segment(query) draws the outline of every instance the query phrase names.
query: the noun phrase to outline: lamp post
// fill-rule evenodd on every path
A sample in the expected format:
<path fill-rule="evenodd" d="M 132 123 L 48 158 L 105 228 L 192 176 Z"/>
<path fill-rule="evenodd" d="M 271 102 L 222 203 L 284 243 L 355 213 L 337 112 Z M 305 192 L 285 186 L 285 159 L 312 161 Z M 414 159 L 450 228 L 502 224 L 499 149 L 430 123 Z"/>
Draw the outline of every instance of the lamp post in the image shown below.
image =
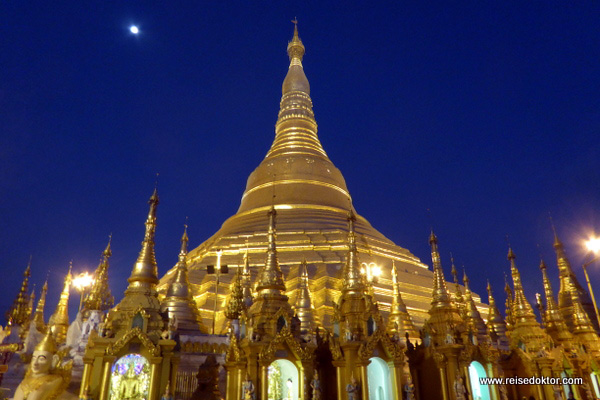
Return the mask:
<path fill-rule="evenodd" d="M 94 282 L 93 276 L 86 271 L 84 271 L 74 278 L 72 282 L 73 287 L 79 292 L 80 296 L 80 300 L 79 307 L 78 311 L 81 311 L 84 297 L 86 289 L 92 286 Z"/>
<path fill-rule="evenodd" d="M 367 281 L 370 285 L 369 286 L 369 294 L 374 297 L 374 289 L 372 284 L 378 282 L 379 277 L 381 274 L 381 269 L 378 265 L 373 262 L 367 263 L 363 262 L 361 265 L 361 272 L 365 277 Z"/>
<path fill-rule="evenodd" d="M 220 279 L 220 273 L 228 273 L 228 265 L 221 265 L 221 261 L 222 251 L 221 249 L 217 249 L 216 253 L 217 257 L 217 262 L 216 269 L 214 265 L 207 265 L 207 274 L 215 274 L 216 283 L 215 288 L 215 299 L 213 311 L 212 334 L 215 334 L 216 320 L 217 315 L 218 299 L 218 295 Z"/>
<path fill-rule="evenodd" d="M 586 242 L 586 246 L 590 252 L 582 266 L 584 273 L 585 277 L 593 304 L 597 319 L 600 324 L 600 316 L 597 305 L 587 270 L 587 267 L 600 258 L 598 254 L 600 251 L 600 238 L 592 238 Z"/>

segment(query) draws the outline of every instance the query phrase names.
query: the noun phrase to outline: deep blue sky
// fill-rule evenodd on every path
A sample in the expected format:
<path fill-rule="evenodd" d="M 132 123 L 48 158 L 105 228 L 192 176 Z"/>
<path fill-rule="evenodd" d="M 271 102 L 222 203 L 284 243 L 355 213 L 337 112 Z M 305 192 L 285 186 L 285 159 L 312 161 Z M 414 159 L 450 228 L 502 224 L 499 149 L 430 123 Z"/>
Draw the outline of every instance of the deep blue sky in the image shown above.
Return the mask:
<path fill-rule="evenodd" d="M 0 282 L 0 312 L 7 309 L 15 296 L 30 253 L 33 257 L 33 280 L 39 288 L 49 270 L 51 283 L 46 316 L 53 312 L 70 258 L 76 271 L 95 268 L 110 232 L 114 233 L 110 277 L 115 296 L 120 299 L 143 237 L 143 225 L 156 171 L 160 173 L 157 242 L 157 258 L 161 275 L 175 263 L 185 216 L 189 216 L 189 234 L 193 248 L 217 231 L 223 221 L 237 210 L 247 177 L 265 155 L 273 139 L 282 83 L 288 64 L 286 45 L 292 34 L 291 18 L 298 16 L 301 37 L 307 49 L 304 65 L 311 87 L 320 138 L 332 161 L 344 174 L 357 209 L 373 226 L 429 264 L 428 232 L 432 223 L 438 235 L 448 280 L 450 251 L 470 271 L 473 289 L 484 294 L 486 276 L 493 282 L 498 300 L 504 303 L 503 272 L 508 271 L 505 235 L 509 234 L 530 300 L 541 290 L 538 255 L 542 252 L 551 267 L 553 283 L 558 288 L 548 213 L 552 215 L 580 278 L 583 255 L 579 241 L 591 230 L 600 231 L 600 45 L 599 2 L 537 2 L 394 2 L 390 6 L 316 2 L 106 2 L 92 1 L 40 2 L 3 1 L 0 5 L 0 257 L 3 276 Z M 594 283 L 600 283 L 600 264 L 590 270 Z M 127 30 L 131 23 L 141 27 L 137 37 Z"/>

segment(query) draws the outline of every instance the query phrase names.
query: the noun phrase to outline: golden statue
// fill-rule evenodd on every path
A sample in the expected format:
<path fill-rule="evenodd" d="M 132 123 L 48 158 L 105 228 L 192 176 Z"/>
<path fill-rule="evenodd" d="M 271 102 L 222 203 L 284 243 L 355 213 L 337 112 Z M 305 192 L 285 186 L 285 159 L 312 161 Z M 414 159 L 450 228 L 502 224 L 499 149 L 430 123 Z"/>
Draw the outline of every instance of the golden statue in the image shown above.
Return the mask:
<path fill-rule="evenodd" d="M 130 363 L 127 370 L 123 376 L 119 385 L 118 390 L 118 395 L 119 399 L 126 400 L 137 400 L 143 398 L 142 393 L 141 386 L 140 377 L 135 371 L 133 363 Z"/>
<path fill-rule="evenodd" d="M 68 363 L 64 366 L 60 364 L 61 358 L 55 342 L 50 330 L 48 330 L 40 343 L 35 347 L 29 368 L 27 370 L 24 378 L 18 387 L 15 393 L 14 400 L 54 400 L 65 391 L 70 381 L 72 362 Z"/>

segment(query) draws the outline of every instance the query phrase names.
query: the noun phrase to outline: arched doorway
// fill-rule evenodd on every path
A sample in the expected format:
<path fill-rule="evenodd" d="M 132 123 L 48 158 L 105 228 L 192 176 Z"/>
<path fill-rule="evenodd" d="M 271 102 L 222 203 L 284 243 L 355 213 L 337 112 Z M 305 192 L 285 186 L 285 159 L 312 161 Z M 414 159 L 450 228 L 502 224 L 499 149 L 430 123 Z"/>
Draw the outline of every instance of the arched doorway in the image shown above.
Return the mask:
<path fill-rule="evenodd" d="M 474 400 L 491 400 L 489 389 L 487 385 L 480 385 L 479 379 L 487 377 L 486 371 L 482 364 L 474 360 L 468 367 L 471 389 L 471 393 Z"/>
<path fill-rule="evenodd" d="M 367 369 L 369 396 L 369 400 L 387 400 L 392 398 L 390 369 L 385 361 L 378 357 L 372 357 Z"/>
<path fill-rule="evenodd" d="M 300 386 L 298 369 L 291 361 L 284 359 L 279 359 L 272 362 L 268 368 L 268 400 L 298 400 L 299 398 Z"/>
<path fill-rule="evenodd" d="M 115 400 L 137 398 L 148 398 L 149 385 L 150 381 L 150 368 L 149 363 L 146 358 L 139 354 L 127 354 L 116 361 L 112 368 L 110 384 L 110 400 Z"/>

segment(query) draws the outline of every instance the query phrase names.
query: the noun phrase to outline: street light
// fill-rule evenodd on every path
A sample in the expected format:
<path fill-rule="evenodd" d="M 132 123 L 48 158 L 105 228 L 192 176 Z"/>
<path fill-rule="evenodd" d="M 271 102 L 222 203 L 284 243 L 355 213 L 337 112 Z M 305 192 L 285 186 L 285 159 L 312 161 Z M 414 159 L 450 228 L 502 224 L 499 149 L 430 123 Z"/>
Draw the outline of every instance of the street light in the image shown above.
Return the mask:
<path fill-rule="evenodd" d="M 587 267 L 600 258 L 600 255 L 598 255 L 600 252 L 600 238 L 591 238 L 586 242 L 586 246 L 589 251 L 589 253 L 586 260 L 582 266 L 584 273 L 585 277 L 592 300 L 598 323 L 600 323 L 600 316 L 591 284 L 587 270 Z"/>
<path fill-rule="evenodd" d="M 372 283 L 377 283 L 378 279 L 381 274 L 381 269 L 378 265 L 373 262 L 367 263 L 363 262 L 361 265 L 361 273 L 366 276 L 367 280 Z"/>
<path fill-rule="evenodd" d="M 85 292 L 87 288 L 91 287 L 94 282 L 94 277 L 86 271 L 84 271 L 74 278 L 72 282 L 73 287 L 79 292 L 80 296 L 80 302 L 78 312 L 82 309 L 83 300 Z"/>

